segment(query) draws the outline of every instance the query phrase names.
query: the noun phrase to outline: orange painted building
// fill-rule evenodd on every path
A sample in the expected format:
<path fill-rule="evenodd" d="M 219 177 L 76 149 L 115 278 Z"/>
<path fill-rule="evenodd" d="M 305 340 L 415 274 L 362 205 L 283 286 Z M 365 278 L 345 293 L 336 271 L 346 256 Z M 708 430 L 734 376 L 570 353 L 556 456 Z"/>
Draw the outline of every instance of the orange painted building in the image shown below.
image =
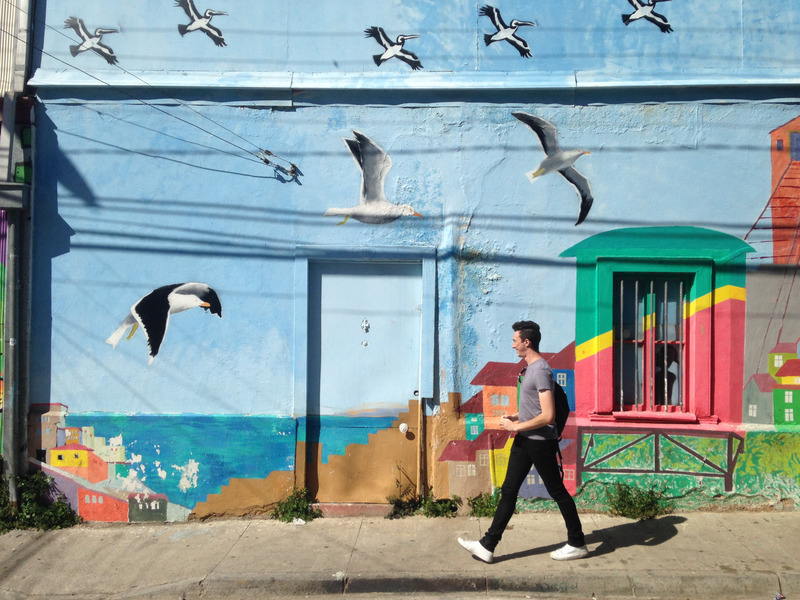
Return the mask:
<path fill-rule="evenodd" d="M 108 477 L 108 463 L 97 456 L 94 450 L 80 444 L 69 444 L 53 448 L 49 452 L 49 464 L 94 483 L 105 481 Z"/>
<path fill-rule="evenodd" d="M 798 117 L 771 131 L 772 194 L 770 200 L 774 263 L 782 264 L 797 264 L 800 260 L 800 241 L 797 236 L 800 231 L 800 117 Z"/>

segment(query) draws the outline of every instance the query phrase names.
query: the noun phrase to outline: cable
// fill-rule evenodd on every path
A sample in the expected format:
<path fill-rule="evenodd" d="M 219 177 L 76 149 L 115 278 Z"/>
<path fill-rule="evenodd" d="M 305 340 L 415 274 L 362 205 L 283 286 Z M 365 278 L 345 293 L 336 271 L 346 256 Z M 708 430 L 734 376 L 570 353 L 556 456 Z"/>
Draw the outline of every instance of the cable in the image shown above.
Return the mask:
<path fill-rule="evenodd" d="M 257 150 L 257 152 L 253 152 L 198 125 L 171 113 L 130 93 L 123 89 L 105 81 L 95 75 L 60 58 L 0 27 L 0 31 L 27 45 L 32 47 L 47 56 L 61 63 L 138 102 L 192 127 L 198 129 L 208 135 L 234 147 L 253 157 L 258 161 L 278 169 L 292 177 L 296 177 L 299 171 L 296 165 L 266 149 L 261 148 L 247 139 L 203 114 L 184 102 L 175 98 L 170 98 L 174 101 L 229 133 L 237 137 Z M 61 35 L 71 41 L 75 41 L 69 35 L 10 3 L 10 0 L 1 0 L 6 4 Z M 140 77 L 126 70 L 115 63 L 115 67 L 149 87 L 157 89 Z M 275 159 L 288 165 L 288 169 L 276 164 Z"/>

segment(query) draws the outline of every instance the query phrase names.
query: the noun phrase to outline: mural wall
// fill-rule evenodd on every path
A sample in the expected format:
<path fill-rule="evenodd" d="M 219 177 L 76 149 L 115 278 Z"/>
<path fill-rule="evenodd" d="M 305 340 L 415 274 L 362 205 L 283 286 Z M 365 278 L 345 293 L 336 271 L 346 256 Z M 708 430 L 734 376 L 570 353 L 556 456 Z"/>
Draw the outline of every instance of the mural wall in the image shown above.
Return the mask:
<path fill-rule="evenodd" d="M 471 497 L 501 485 L 511 440 L 496 422 L 515 409 L 518 366 L 511 348 L 511 323 L 531 317 L 543 328 L 542 346 L 575 411 L 561 440 L 567 484 L 572 493 L 612 481 L 657 482 L 681 497 L 799 500 L 800 314 L 794 301 L 799 186 L 793 184 L 800 116 L 800 47 L 792 27 L 800 9 L 761 2 L 712 7 L 689 3 L 511 1 L 495 5 L 459 0 L 443 5 L 421 1 L 358 4 L 221 0 L 216 4 L 65 0 L 37 3 L 36 142 L 36 168 L 31 462 L 51 474 L 85 518 L 96 520 L 163 520 L 262 512 L 295 487 L 308 487 L 320 502 L 384 502 L 399 489 L 432 488 L 435 495 Z M 534 471 L 522 493 L 528 499 L 547 495 Z"/>

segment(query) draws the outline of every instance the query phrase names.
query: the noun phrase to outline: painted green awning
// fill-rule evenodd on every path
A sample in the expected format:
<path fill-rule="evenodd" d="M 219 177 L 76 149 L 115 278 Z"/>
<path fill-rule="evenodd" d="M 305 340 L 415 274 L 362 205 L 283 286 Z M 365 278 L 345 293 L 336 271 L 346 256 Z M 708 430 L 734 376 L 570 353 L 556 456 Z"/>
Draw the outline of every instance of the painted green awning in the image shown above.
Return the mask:
<path fill-rule="evenodd" d="M 755 250 L 750 244 L 728 234 L 704 228 L 685 226 L 676 227 L 648 227 L 615 229 L 595 235 L 580 242 L 562 252 L 560 257 L 576 257 L 581 261 L 597 259 L 599 257 L 664 258 L 701 258 L 721 263 L 725 263 Z"/>

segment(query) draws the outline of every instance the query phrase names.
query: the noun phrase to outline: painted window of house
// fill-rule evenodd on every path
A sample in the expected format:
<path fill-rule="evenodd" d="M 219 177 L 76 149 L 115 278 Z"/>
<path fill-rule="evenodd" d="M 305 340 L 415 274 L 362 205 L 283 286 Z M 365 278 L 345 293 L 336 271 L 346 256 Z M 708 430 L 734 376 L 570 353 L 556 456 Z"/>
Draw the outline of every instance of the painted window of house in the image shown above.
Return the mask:
<path fill-rule="evenodd" d="M 491 397 L 491 404 L 494 405 L 499 405 L 500 401 L 499 398 L 499 394 L 492 394 Z"/>
<path fill-rule="evenodd" d="M 776 142 L 776 150 L 778 151 L 782 151 L 783 149 L 783 141 L 782 139 L 778 139 Z"/>
<path fill-rule="evenodd" d="M 794 421 L 794 410 L 792 409 L 785 409 L 785 422 L 788 423 L 793 423 Z"/>
<path fill-rule="evenodd" d="M 556 380 L 562 387 L 567 385 L 567 377 L 566 373 L 560 372 L 556 375 Z"/>
<path fill-rule="evenodd" d="M 478 425 L 473 425 L 470 427 L 470 431 L 471 435 L 475 436 L 479 435 L 479 429 Z"/>
<path fill-rule="evenodd" d="M 57 460 L 59 461 L 63 461 L 64 459 L 64 458 L 63 454 L 57 454 Z"/>
<path fill-rule="evenodd" d="M 757 413 L 757 405 L 755 404 L 750 404 L 748 410 L 748 412 L 749 416 L 754 418 L 758 416 Z"/>
<path fill-rule="evenodd" d="M 503 394 L 500 398 L 500 404 L 503 406 L 508 406 L 509 404 L 509 397 L 507 394 Z"/>
<path fill-rule="evenodd" d="M 471 476 L 476 476 L 477 472 L 476 466 L 473 464 L 471 464 L 467 466 L 467 472 L 468 476 L 473 477 Z"/>
<path fill-rule="evenodd" d="M 481 467 L 485 467 L 488 466 L 488 455 L 486 454 L 481 454 L 479 458 L 479 463 Z"/>
<path fill-rule="evenodd" d="M 790 404 L 793 402 L 793 392 L 790 390 L 786 390 L 784 394 L 785 403 Z"/>
<path fill-rule="evenodd" d="M 90 501 L 90 497 L 87 493 L 87 495 L 85 495 L 85 504 L 89 504 L 91 500 Z"/>
<path fill-rule="evenodd" d="M 783 355 L 778 354 L 774 356 L 774 366 L 777 368 L 783 366 L 784 360 L 784 359 Z"/>
<path fill-rule="evenodd" d="M 459 477 L 464 477 L 466 473 L 466 469 L 464 465 L 457 465 L 456 468 L 456 476 Z"/>
<path fill-rule="evenodd" d="M 666 276 L 642 274 L 626 274 L 615 277 L 614 321 L 615 411 L 666 411 L 684 411 L 684 378 L 683 367 L 687 350 L 684 319 L 684 307 L 692 281 L 691 276 L 678 274 Z"/>
<path fill-rule="evenodd" d="M 499 455 L 498 455 L 495 461 L 496 465 L 501 467 L 506 465 L 507 463 L 507 458 L 505 455 L 501 454 Z"/>

